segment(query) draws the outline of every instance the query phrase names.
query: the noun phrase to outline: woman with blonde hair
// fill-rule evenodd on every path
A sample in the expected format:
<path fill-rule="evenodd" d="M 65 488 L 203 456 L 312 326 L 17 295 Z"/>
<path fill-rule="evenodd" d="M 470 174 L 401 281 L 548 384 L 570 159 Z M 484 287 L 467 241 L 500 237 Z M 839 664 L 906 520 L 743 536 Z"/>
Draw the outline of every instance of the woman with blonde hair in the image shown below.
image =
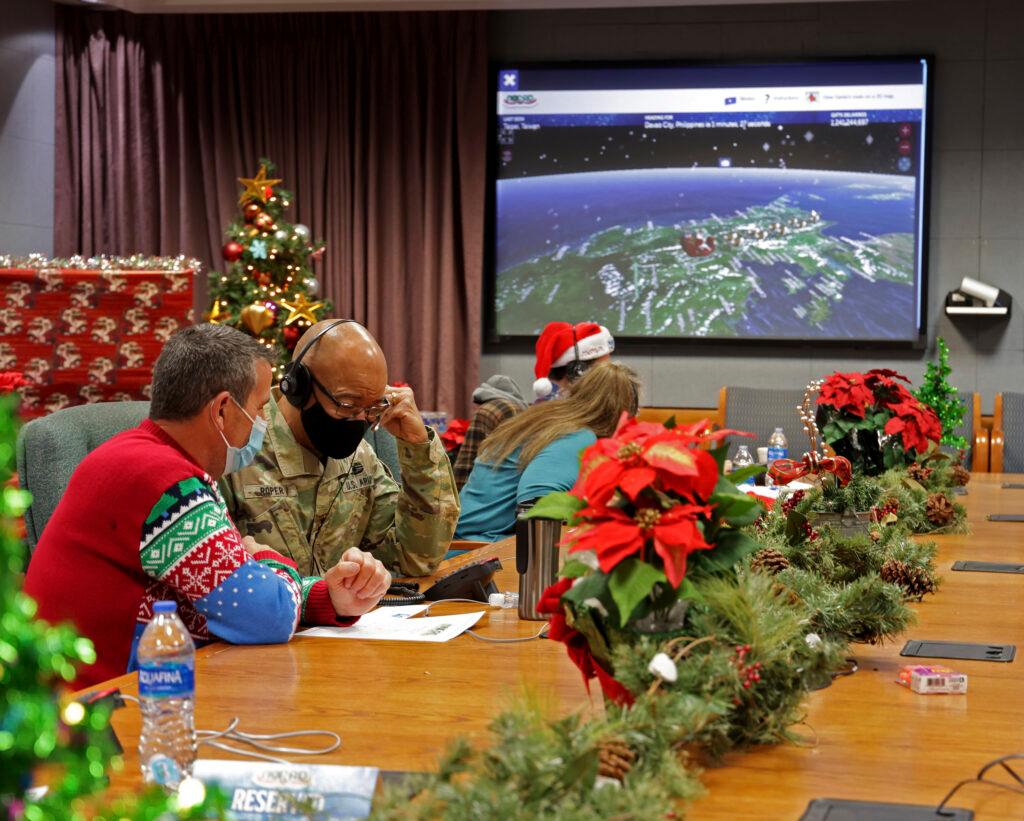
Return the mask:
<path fill-rule="evenodd" d="M 579 472 L 579 453 L 598 439 L 613 433 L 623 412 L 637 413 L 639 383 L 635 372 L 618 363 L 606 361 L 596 365 L 574 384 L 568 396 L 532 406 L 499 426 L 485 440 L 469 478 L 460 495 L 462 508 L 455 538 L 490 541 L 501 539 L 514 531 L 517 505 L 532 501 L 552 491 L 567 490 L 573 486 Z"/>

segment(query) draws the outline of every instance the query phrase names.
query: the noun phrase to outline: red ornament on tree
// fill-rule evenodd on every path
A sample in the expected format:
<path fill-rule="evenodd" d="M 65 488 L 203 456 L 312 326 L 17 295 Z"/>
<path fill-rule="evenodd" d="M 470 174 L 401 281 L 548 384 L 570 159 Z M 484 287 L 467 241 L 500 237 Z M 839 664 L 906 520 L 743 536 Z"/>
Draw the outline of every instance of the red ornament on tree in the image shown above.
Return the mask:
<path fill-rule="evenodd" d="M 247 223 L 252 223 L 261 212 L 260 206 L 253 202 L 251 202 L 244 206 L 243 211 L 244 218 Z"/>
<path fill-rule="evenodd" d="M 238 261 L 244 253 L 244 246 L 240 243 L 236 241 L 230 241 L 222 247 L 222 255 L 225 260 L 230 263 Z"/>
<path fill-rule="evenodd" d="M 286 325 L 283 329 L 283 336 L 285 344 L 288 350 L 293 350 L 297 344 L 302 334 L 301 330 L 298 326 L 293 324 L 294 325 Z"/>
<path fill-rule="evenodd" d="M 254 275 L 260 285 L 266 286 L 270 284 L 272 280 L 272 277 L 270 273 L 261 271 L 255 271 Z"/>
<path fill-rule="evenodd" d="M 260 212 L 254 219 L 254 225 L 262 231 L 268 231 L 274 224 L 273 218 L 268 214 L 264 212 Z"/>

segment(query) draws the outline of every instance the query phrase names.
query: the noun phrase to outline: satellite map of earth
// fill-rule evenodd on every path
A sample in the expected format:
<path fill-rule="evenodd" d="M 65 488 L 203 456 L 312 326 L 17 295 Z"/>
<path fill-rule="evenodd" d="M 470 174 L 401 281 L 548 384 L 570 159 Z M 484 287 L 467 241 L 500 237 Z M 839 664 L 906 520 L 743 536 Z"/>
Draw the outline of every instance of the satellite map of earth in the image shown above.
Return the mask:
<path fill-rule="evenodd" d="M 914 177 L 896 175 L 781 169 L 696 168 L 613 171 L 507 179 L 498 181 L 496 329 L 500 335 L 533 335 L 550 320 L 564 319 L 567 311 L 601 323 L 620 336 L 633 336 L 906 339 L 915 335 Z"/>

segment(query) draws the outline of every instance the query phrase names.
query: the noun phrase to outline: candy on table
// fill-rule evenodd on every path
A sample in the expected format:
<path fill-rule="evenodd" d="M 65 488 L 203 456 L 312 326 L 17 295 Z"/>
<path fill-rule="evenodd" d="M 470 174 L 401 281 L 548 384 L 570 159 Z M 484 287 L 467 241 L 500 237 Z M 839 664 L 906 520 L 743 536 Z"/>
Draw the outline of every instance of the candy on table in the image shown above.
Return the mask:
<path fill-rule="evenodd" d="M 913 691 L 920 694 L 965 694 L 967 690 L 967 675 L 953 670 L 943 665 L 908 665 L 901 668 L 897 681 L 901 685 L 909 687 Z"/>

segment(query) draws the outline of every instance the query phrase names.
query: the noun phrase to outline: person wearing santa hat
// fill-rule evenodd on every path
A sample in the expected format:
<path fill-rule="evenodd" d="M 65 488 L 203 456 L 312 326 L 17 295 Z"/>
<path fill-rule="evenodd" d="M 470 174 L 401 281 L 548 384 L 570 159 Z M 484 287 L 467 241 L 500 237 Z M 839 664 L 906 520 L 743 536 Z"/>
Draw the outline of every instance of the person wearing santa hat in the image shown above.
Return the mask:
<path fill-rule="evenodd" d="M 575 325 L 565 322 L 550 322 L 543 330 L 536 343 L 535 381 L 532 386 L 537 401 L 546 401 L 564 393 L 571 383 L 582 376 L 593 364 L 609 359 L 615 347 L 615 341 L 608 329 L 594 322 L 582 322 Z"/>
<path fill-rule="evenodd" d="M 618 362 L 602 362 L 588 370 L 563 397 L 548 403 L 536 404 L 504 422 L 486 438 L 461 494 L 461 512 L 454 539 L 495 541 L 514 532 L 517 506 L 528 505 L 551 492 L 569 490 L 577 480 L 580 468 L 580 453 L 600 438 L 612 435 L 624 413 L 636 415 L 639 402 L 639 380 L 634 372 Z"/>

